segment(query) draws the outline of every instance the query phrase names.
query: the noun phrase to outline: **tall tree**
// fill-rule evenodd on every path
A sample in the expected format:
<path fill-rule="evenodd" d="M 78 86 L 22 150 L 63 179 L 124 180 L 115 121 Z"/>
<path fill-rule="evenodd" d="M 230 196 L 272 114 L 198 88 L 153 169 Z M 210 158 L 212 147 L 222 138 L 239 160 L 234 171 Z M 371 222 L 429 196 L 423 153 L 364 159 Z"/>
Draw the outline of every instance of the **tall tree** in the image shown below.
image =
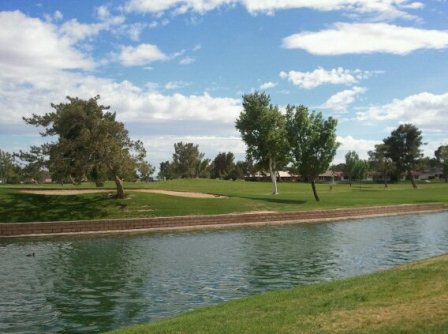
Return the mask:
<path fill-rule="evenodd" d="M 236 129 L 238 129 L 247 147 L 246 152 L 247 158 L 268 169 L 271 177 L 273 194 L 278 194 L 277 181 L 277 172 L 279 167 L 286 163 L 288 152 L 288 144 L 286 136 L 285 118 L 280 112 L 278 108 L 271 105 L 269 96 L 264 93 L 256 92 L 252 94 L 243 95 L 243 110 L 236 121 Z"/>
<path fill-rule="evenodd" d="M 231 152 L 220 152 L 214 159 L 212 163 L 212 177 L 215 178 L 220 178 L 227 179 L 230 172 L 235 167 L 234 158 L 234 154 Z"/>
<path fill-rule="evenodd" d="M 144 181 L 142 182 L 147 182 L 151 181 L 151 175 L 154 173 L 155 169 L 149 162 L 145 161 L 142 161 L 137 163 L 137 172 L 139 180 Z"/>
<path fill-rule="evenodd" d="M 435 152 L 435 156 L 436 158 L 442 166 L 443 175 L 445 179 L 445 182 L 448 182 L 448 145 L 442 145 L 438 147 L 438 148 Z"/>
<path fill-rule="evenodd" d="M 422 144 L 422 136 L 420 130 L 412 124 L 403 124 L 391 132 L 391 135 L 383 140 L 386 147 L 386 157 L 390 158 L 394 163 L 398 173 L 406 173 L 410 179 L 414 189 L 417 187 L 413 173 L 412 173 L 415 168 L 418 161 L 422 156 L 422 153 L 420 148 Z"/>
<path fill-rule="evenodd" d="M 327 171 L 335 155 L 339 144 L 336 140 L 336 132 L 337 120 L 331 117 L 324 119 L 321 113 L 309 112 L 308 108 L 302 105 L 297 106 L 287 105 L 286 124 L 289 143 L 294 167 L 301 175 L 309 179 L 316 202 L 320 200 L 316 188 L 315 183 L 320 173 Z"/>
<path fill-rule="evenodd" d="M 208 159 L 203 159 L 198 161 L 197 163 L 196 172 L 196 177 L 203 178 L 210 178 L 211 172 L 211 160 L 207 158 Z"/>
<path fill-rule="evenodd" d="M 346 155 L 345 156 L 345 172 L 349 179 L 349 184 L 351 188 L 352 185 L 352 179 L 355 173 L 359 160 L 359 155 L 354 151 L 348 151 Z"/>
<path fill-rule="evenodd" d="M 33 114 L 31 118 L 24 118 L 26 123 L 45 128 L 45 131 L 40 134 L 44 136 L 57 136 L 57 141 L 46 145 L 44 150 L 49 156 L 49 168 L 51 172 L 68 176 L 78 181 L 89 175 L 97 175 L 104 178 L 104 170 L 115 181 L 117 194 L 117 198 L 124 198 L 123 177 L 134 177 L 137 163 L 143 161 L 146 153 L 143 148 L 143 144 L 139 141 L 132 141 L 129 136 L 124 124 L 116 120 L 116 114 L 108 111 L 109 107 L 98 104 L 99 96 L 86 100 L 67 96 L 69 103 L 51 104 L 54 111 L 41 116 Z"/>
<path fill-rule="evenodd" d="M 392 168 L 392 162 L 390 158 L 386 157 L 386 146 L 383 144 L 377 144 L 374 151 L 368 151 L 369 158 L 369 162 L 374 170 L 382 175 L 383 180 L 385 188 L 389 187 L 388 186 L 387 180 Z"/>
<path fill-rule="evenodd" d="M 205 154 L 199 152 L 198 145 L 191 143 L 187 143 L 179 142 L 174 144 L 174 151 L 172 165 L 173 170 L 176 177 L 185 178 L 191 178 L 198 177 L 198 168 L 201 161 Z"/>
<path fill-rule="evenodd" d="M 15 163 L 14 155 L 11 154 L 7 152 L 0 149 L 0 183 L 17 183 L 17 182 L 19 178 L 19 169 L 20 169 L 16 162 Z"/>
<path fill-rule="evenodd" d="M 165 161 L 160 163 L 158 177 L 161 180 L 165 181 L 173 178 L 173 173 L 172 171 L 173 169 L 171 165 L 170 161 Z"/>
<path fill-rule="evenodd" d="M 353 175 L 353 178 L 358 180 L 361 182 L 360 183 L 367 177 L 369 170 L 369 163 L 365 160 L 359 159 L 356 163 Z"/>

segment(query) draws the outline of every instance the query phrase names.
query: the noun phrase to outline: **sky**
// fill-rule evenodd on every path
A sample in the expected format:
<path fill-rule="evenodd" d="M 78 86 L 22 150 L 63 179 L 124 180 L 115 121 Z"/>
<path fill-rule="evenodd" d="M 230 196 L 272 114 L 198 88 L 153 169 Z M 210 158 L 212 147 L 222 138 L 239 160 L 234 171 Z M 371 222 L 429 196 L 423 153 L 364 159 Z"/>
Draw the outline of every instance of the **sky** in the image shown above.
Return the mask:
<path fill-rule="evenodd" d="M 198 144 L 200 151 L 212 160 L 219 152 L 232 151 L 239 161 L 245 158 L 245 146 L 235 128 L 235 121 L 242 110 L 241 95 L 263 90 L 270 95 L 272 103 L 283 108 L 288 104 L 303 105 L 338 119 L 337 135 L 340 145 L 334 163 L 343 162 L 346 151 L 355 150 L 362 158 L 402 123 L 412 123 L 422 130 L 425 155 L 432 157 L 437 147 L 448 142 L 448 0 L 417 1 L 411 0 L 132 0 L 89 1 L 69 0 L 62 1 L 2 0 L 0 5 L 0 149 L 13 152 L 43 143 L 38 128 L 25 124 L 21 117 L 52 112 L 51 103 L 64 103 L 66 95 L 87 99 L 99 94 L 101 104 L 110 106 L 129 131 L 132 138 L 142 140 L 148 152 L 148 160 L 155 166 L 172 157 L 174 143 L 182 141 Z"/>

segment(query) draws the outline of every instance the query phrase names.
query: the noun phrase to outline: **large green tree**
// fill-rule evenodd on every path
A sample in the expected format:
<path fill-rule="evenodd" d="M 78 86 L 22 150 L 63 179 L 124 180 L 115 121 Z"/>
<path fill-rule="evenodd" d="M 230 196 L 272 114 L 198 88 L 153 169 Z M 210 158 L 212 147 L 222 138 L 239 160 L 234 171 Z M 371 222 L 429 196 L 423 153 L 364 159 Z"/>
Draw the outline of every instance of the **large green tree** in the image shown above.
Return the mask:
<path fill-rule="evenodd" d="M 234 154 L 231 152 L 220 152 L 214 159 L 212 163 L 212 178 L 217 178 L 228 179 L 229 177 L 230 172 L 235 168 L 234 158 Z"/>
<path fill-rule="evenodd" d="M 399 174 L 406 173 L 411 181 L 413 188 L 417 188 L 414 177 L 413 171 L 416 167 L 418 160 L 423 156 L 420 148 L 422 144 L 422 137 L 421 132 L 417 127 L 412 124 L 402 124 L 396 129 L 392 131 L 390 136 L 384 139 L 383 141 L 386 146 L 386 157 L 390 158 L 394 162 L 396 169 Z"/>
<path fill-rule="evenodd" d="M 171 165 L 170 161 L 163 161 L 165 162 L 160 162 L 159 168 L 158 179 L 163 181 L 168 180 L 173 178 L 173 169 Z"/>
<path fill-rule="evenodd" d="M 448 182 L 448 145 L 442 145 L 438 147 L 438 148 L 435 152 L 435 156 L 438 161 L 442 166 L 443 175 L 445 179 L 445 182 Z"/>
<path fill-rule="evenodd" d="M 277 181 L 277 172 L 286 162 L 288 154 L 288 145 L 286 133 L 285 118 L 280 112 L 278 107 L 271 105 L 269 96 L 264 93 L 255 92 L 251 94 L 247 94 L 243 96 L 243 110 L 236 121 L 236 128 L 241 134 L 243 140 L 247 146 L 246 153 L 248 159 L 253 161 L 264 168 L 269 170 L 272 183 L 272 194 L 278 194 Z"/>
<path fill-rule="evenodd" d="M 205 166 L 201 165 L 204 154 L 199 151 L 199 146 L 192 143 L 187 143 L 179 142 L 174 144 L 174 151 L 171 164 L 172 170 L 175 176 L 179 178 L 190 178 L 199 177 L 199 173 L 201 168 Z"/>
<path fill-rule="evenodd" d="M 286 124 L 288 139 L 291 151 L 292 161 L 295 168 L 299 173 L 310 181 L 313 193 L 316 201 L 320 200 L 317 192 L 315 183 L 319 175 L 327 171 L 335 155 L 339 144 L 336 140 L 336 132 L 337 120 L 331 117 L 324 119 L 321 113 L 309 112 L 308 108 L 302 105 L 297 106 L 287 105 Z"/>
<path fill-rule="evenodd" d="M 132 141 L 123 123 L 116 120 L 116 114 L 108 111 L 109 107 L 98 104 L 99 96 L 86 100 L 75 97 L 67 97 L 69 103 L 52 104 L 53 111 L 42 116 L 33 114 L 31 118 L 23 118 L 29 124 L 45 128 L 41 135 L 48 136 L 57 140 L 47 144 L 43 148 L 49 159 L 48 167 L 51 173 L 60 177 L 65 175 L 78 182 L 84 178 L 91 176 L 97 182 L 101 183 L 106 176 L 113 179 L 116 184 L 117 198 L 124 198 L 123 178 L 134 178 L 138 163 L 143 161 L 146 153 L 140 141 Z"/>

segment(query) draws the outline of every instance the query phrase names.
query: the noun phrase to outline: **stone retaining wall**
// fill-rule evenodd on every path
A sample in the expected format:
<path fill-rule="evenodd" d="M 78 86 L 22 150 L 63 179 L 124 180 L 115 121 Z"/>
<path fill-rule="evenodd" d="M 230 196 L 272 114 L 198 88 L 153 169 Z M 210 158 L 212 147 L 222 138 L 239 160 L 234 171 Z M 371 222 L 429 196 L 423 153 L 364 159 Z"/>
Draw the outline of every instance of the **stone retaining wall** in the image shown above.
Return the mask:
<path fill-rule="evenodd" d="M 431 204 L 401 205 L 322 210 L 295 212 L 273 213 L 259 213 L 193 216 L 146 218 L 136 219 L 121 219 L 99 220 L 20 223 L 0 223 L 0 237 L 27 236 L 59 234 L 102 233 L 172 229 L 181 229 L 210 226 L 219 227 L 238 225 L 305 222 L 332 221 L 365 217 L 385 216 L 425 212 L 448 211 L 448 204 L 433 203 Z"/>

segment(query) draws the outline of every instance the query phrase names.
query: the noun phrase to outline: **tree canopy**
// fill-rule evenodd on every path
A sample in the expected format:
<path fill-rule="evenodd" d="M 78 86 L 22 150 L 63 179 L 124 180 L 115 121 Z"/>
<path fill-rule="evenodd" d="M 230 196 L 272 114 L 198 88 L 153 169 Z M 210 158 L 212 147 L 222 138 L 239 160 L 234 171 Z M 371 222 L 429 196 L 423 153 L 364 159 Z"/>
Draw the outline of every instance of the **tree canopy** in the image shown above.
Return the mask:
<path fill-rule="evenodd" d="M 0 149 L 0 183 L 16 183 L 19 178 L 20 170 L 19 166 L 17 164 L 13 155 L 7 152 Z"/>
<path fill-rule="evenodd" d="M 386 157 L 386 153 L 387 147 L 383 144 L 376 144 L 373 151 L 368 151 L 369 158 L 369 162 L 372 168 L 382 175 L 384 185 L 386 189 L 388 186 L 387 180 L 390 173 L 393 167 L 392 162 L 390 158 Z"/>
<path fill-rule="evenodd" d="M 278 194 L 276 175 L 279 168 L 285 165 L 289 150 L 286 133 L 285 118 L 280 112 L 278 107 L 271 105 L 269 96 L 264 93 L 255 92 L 255 93 L 243 95 L 243 110 L 236 121 L 235 125 L 247 147 L 246 152 L 247 158 L 268 169 L 269 171 L 272 183 L 272 194 Z"/>
<path fill-rule="evenodd" d="M 422 144 L 422 137 L 421 132 L 417 127 L 412 124 L 402 124 L 396 129 L 392 131 L 390 136 L 384 139 L 383 141 L 386 146 L 385 156 L 394 162 L 396 169 L 399 174 L 406 173 L 410 179 L 414 189 L 417 188 L 414 177 L 412 172 L 416 167 L 418 161 L 422 156 L 422 152 L 420 148 Z"/>
<path fill-rule="evenodd" d="M 146 152 L 141 141 L 132 141 L 123 123 L 116 120 L 116 114 L 108 111 L 109 107 L 98 104 L 99 96 L 85 100 L 75 97 L 67 97 L 69 103 L 51 104 L 54 111 L 41 116 L 33 114 L 31 118 L 24 118 L 26 123 L 44 128 L 40 135 L 58 139 L 56 141 L 42 146 L 43 152 L 49 156 L 48 167 L 51 174 L 59 178 L 68 177 L 79 183 L 85 177 L 91 177 L 99 185 L 107 178 L 112 178 L 116 184 L 118 198 L 124 198 L 123 178 L 135 177 L 136 170 L 139 163 L 143 163 Z"/>
<path fill-rule="evenodd" d="M 354 175 L 356 172 L 357 166 L 360 160 L 359 155 L 354 151 L 348 151 L 345 156 L 345 170 L 344 170 L 349 179 L 349 184 L 351 187 L 352 183 L 352 179 Z"/>
<path fill-rule="evenodd" d="M 212 177 L 215 178 L 220 178 L 225 179 L 229 178 L 229 175 L 231 171 L 235 168 L 234 158 L 235 158 L 233 153 L 231 152 L 220 152 L 214 159 L 212 163 Z"/>
<path fill-rule="evenodd" d="M 199 146 L 192 143 L 187 143 L 179 142 L 174 144 L 174 152 L 172 158 L 171 168 L 174 175 L 179 178 L 190 178 L 199 177 L 200 172 L 204 167 L 202 161 L 204 154 L 199 151 Z"/>
<path fill-rule="evenodd" d="M 448 145 L 442 145 L 438 147 L 438 148 L 435 152 L 435 156 L 438 161 L 442 166 L 443 176 L 445 178 L 445 182 L 448 182 Z"/>
<path fill-rule="evenodd" d="M 286 122 L 287 136 L 289 143 L 293 166 L 303 176 L 309 179 L 316 201 L 320 200 L 316 190 L 315 183 L 319 175 L 328 169 L 336 153 L 337 148 L 339 145 L 336 140 L 336 132 L 337 120 L 331 117 L 324 119 L 321 113 L 309 112 L 308 108 L 302 105 L 297 106 L 287 105 Z"/>

